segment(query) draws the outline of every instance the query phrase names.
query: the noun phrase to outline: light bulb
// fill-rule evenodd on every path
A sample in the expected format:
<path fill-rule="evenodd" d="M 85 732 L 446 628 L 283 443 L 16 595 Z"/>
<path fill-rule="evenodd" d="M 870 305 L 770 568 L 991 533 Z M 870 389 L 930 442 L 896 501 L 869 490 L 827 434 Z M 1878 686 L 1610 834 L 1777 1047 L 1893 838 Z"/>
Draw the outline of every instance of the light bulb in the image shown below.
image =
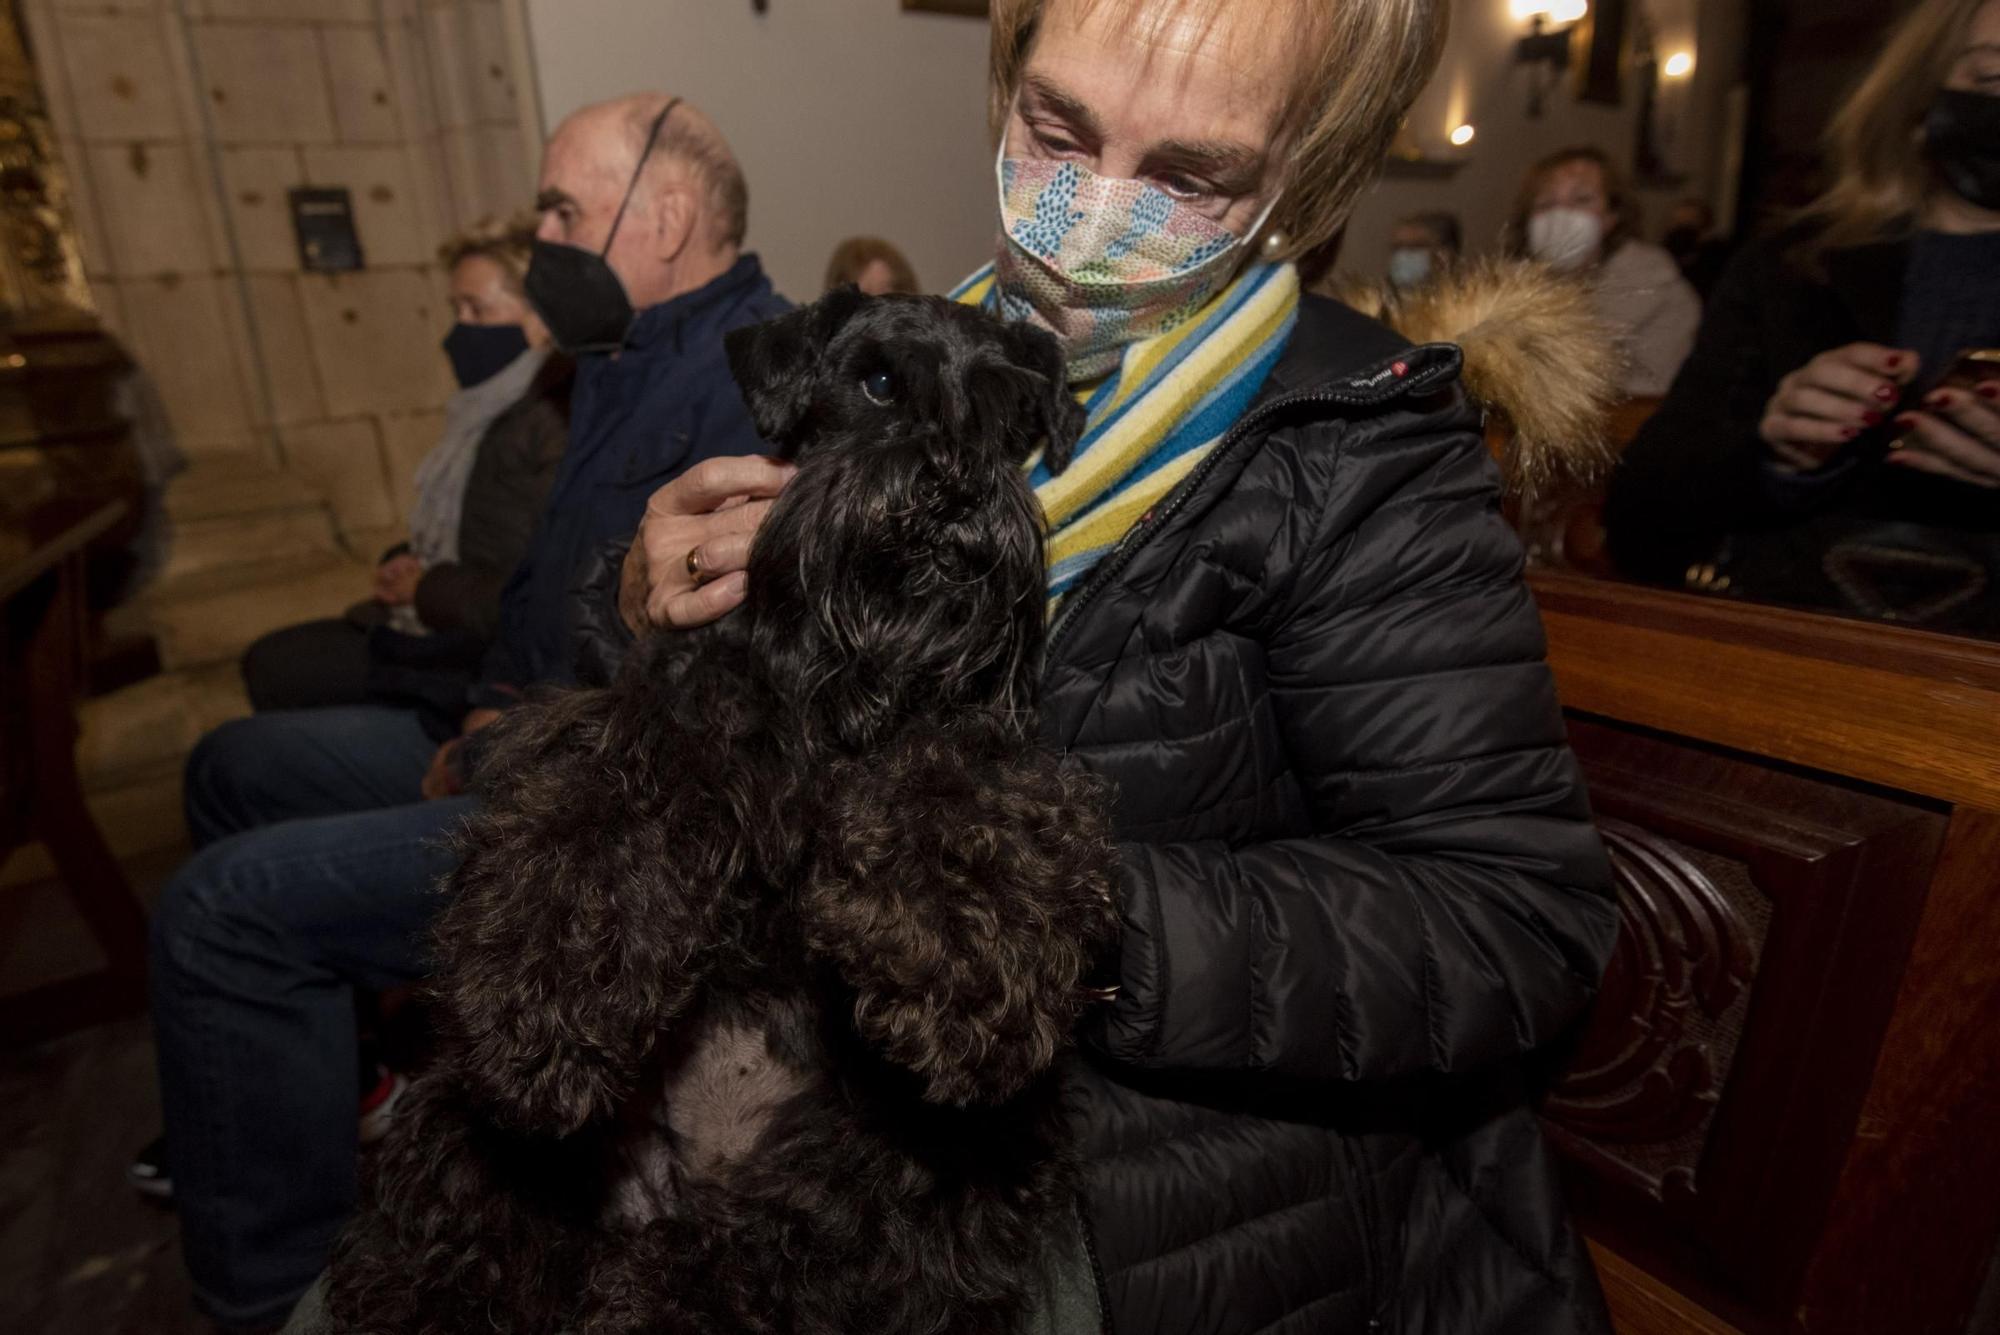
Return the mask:
<path fill-rule="evenodd" d="M 1690 74 L 1694 66 L 1694 57 L 1690 52 L 1682 51 L 1671 55 L 1666 61 L 1663 67 L 1664 74 L 1670 78 L 1681 78 Z"/>
<path fill-rule="evenodd" d="M 1451 133 L 1449 137 L 1451 145 L 1462 147 L 1473 141 L 1476 133 L 1475 129 L 1470 123 L 1458 125 Z"/>

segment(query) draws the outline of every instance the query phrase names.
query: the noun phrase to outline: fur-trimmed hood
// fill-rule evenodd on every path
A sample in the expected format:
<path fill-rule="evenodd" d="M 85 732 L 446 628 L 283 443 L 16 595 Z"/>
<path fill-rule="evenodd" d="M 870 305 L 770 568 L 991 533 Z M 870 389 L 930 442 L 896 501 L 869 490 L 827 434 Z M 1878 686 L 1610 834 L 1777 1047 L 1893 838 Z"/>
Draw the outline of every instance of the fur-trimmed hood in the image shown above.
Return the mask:
<path fill-rule="evenodd" d="M 1491 417 L 1503 424 L 1502 468 L 1510 491 L 1527 497 L 1545 493 L 1564 483 L 1593 481 L 1614 458 L 1604 435 L 1609 412 L 1619 399 L 1620 357 L 1616 337 L 1597 315 L 1588 285 L 1534 263 L 1496 259 L 1457 266 L 1426 286 L 1404 294 L 1384 287 L 1346 286 L 1338 298 L 1416 343 L 1456 343 L 1464 352 L 1463 384 Z"/>

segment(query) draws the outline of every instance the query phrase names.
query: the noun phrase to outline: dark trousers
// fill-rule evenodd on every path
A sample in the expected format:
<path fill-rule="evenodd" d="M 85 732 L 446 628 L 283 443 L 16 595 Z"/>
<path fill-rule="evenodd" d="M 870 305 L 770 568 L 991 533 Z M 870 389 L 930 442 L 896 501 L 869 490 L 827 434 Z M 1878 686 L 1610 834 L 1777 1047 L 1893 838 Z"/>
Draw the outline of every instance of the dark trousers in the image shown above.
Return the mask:
<path fill-rule="evenodd" d="M 251 704 L 258 713 L 355 705 L 367 702 L 370 655 L 367 628 L 352 617 L 319 619 L 272 631 L 252 643 L 242 656 L 241 671 Z"/>
<path fill-rule="evenodd" d="M 421 978 L 437 880 L 453 863 L 442 841 L 471 811 L 471 798 L 421 802 L 417 787 L 436 747 L 408 711 L 352 708 L 269 714 L 230 723 L 207 736 L 189 760 L 185 798 L 189 827 L 199 851 L 168 883 L 153 921 L 151 986 L 168 1148 L 185 1253 L 199 1304 L 224 1324 L 256 1325 L 280 1322 L 317 1275 L 357 1197 L 354 987 L 378 989 Z"/>

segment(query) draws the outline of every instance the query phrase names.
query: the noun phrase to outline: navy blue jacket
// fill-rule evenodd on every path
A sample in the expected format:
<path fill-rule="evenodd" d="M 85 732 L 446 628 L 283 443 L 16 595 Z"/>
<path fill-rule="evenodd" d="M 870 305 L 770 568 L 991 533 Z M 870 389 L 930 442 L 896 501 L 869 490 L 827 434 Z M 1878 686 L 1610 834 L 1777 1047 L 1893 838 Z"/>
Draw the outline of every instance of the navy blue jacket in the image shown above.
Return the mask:
<path fill-rule="evenodd" d="M 571 590 L 578 573 L 604 546 L 634 534 L 650 494 L 705 457 L 765 453 L 726 362 L 722 338 L 728 331 L 779 316 L 792 307 L 773 290 L 755 255 L 746 255 L 708 285 L 642 312 L 620 354 L 579 358 L 571 409 L 570 441 L 526 556 L 503 591 L 498 633 L 469 702 L 476 707 L 506 707 L 531 685 L 573 683 Z"/>

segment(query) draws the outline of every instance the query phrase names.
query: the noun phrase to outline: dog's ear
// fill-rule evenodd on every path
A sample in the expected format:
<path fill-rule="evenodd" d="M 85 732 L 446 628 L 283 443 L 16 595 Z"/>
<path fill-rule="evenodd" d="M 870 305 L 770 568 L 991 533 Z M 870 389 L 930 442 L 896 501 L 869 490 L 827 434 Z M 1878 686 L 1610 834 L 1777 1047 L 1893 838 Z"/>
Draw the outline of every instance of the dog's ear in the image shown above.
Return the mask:
<path fill-rule="evenodd" d="M 1036 440 L 1045 440 L 1044 461 L 1052 474 L 1063 472 L 1085 427 L 1086 413 L 1067 385 L 1065 358 L 1059 341 L 1050 333 L 1032 325 L 1018 322 L 1007 325 L 1007 349 L 1010 360 L 1033 374 L 1040 381 L 1033 390 L 1034 428 L 1026 448 L 1031 451 Z"/>
<path fill-rule="evenodd" d="M 732 375 L 738 384 L 759 435 L 786 454 L 809 410 L 816 390 L 822 354 L 833 335 L 866 299 L 850 284 L 835 290 L 815 303 L 759 325 L 734 330 L 725 335 L 725 350 Z"/>

